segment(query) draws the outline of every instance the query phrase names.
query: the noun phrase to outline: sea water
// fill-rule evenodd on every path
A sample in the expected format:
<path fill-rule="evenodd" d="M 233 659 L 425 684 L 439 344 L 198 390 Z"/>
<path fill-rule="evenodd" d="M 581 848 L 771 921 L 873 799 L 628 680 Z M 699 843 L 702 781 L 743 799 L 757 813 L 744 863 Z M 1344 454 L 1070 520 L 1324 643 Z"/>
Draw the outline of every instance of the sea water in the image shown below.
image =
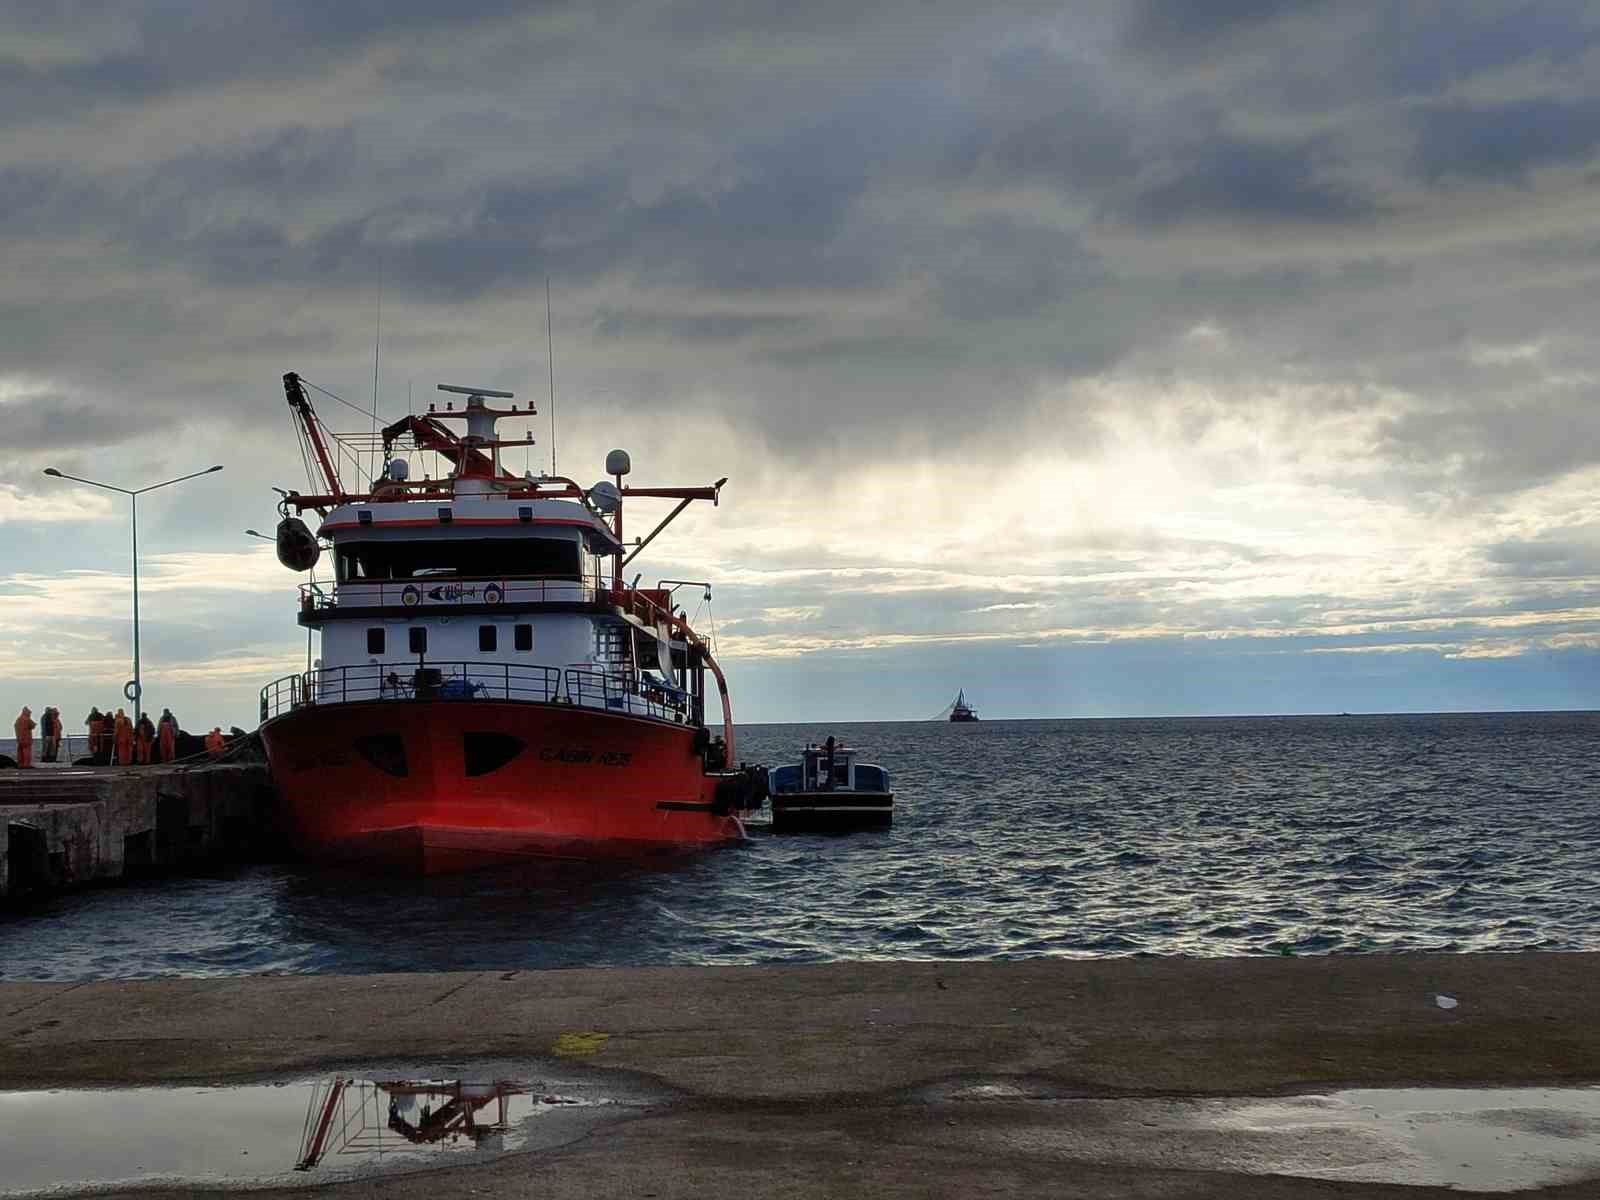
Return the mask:
<path fill-rule="evenodd" d="M 283 864 L 67 894 L 0 915 L 0 980 L 596 966 L 1151 954 L 1207 956 L 1381 952 L 1600 949 L 1600 714 L 1515 714 L 755 726 L 740 730 L 739 757 L 771 764 L 795 759 L 802 744 L 833 733 L 891 771 L 897 800 L 892 829 L 848 835 L 775 835 L 754 823 L 744 844 L 648 867 L 550 865 L 419 879 Z"/>

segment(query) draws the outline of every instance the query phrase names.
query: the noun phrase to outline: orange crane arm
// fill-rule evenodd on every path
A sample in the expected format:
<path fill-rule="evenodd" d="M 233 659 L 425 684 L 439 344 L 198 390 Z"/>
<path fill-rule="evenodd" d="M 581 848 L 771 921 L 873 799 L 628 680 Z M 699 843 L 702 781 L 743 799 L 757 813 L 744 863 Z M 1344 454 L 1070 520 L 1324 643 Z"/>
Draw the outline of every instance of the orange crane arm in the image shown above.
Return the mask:
<path fill-rule="evenodd" d="M 337 498 L 335 502 L 341 502 L 345 493 L 330 455 L 322 432 L 320 420 L 312 407 L 300 377 L 294 371 L 283 375 L 283 383 L 288 403 L 294 414 L 301 422 L 324 477 L 329 494 Z"/>
<path fill-rule="evenodd" d="M 488 475 L 492 473 L 492 460 L 480 450 L 463 446 L 459 437 L 452 430 L 430 417 L 409 415 L 383 428 L 382 433 L 386 456 L 391 445 L 402 434 L 410 432 L 418 448 L 440 453 L 464 474 Z"/>

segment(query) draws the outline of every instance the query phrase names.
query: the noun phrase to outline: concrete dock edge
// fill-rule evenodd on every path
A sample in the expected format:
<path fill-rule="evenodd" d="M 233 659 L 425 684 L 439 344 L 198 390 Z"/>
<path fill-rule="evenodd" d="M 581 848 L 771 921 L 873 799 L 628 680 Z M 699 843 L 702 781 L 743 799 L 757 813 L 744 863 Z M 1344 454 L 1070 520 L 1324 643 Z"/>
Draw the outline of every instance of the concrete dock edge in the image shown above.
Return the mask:
<path fill-rule="evenodd" d="M 231 857 L 255 857 L 277 842 L 276 816 L 270 775 L 264 763 L 228 763 L 161 767 L 0 771 L 0 901 L 112 881 L 145 871 L 169 870 Z"/>

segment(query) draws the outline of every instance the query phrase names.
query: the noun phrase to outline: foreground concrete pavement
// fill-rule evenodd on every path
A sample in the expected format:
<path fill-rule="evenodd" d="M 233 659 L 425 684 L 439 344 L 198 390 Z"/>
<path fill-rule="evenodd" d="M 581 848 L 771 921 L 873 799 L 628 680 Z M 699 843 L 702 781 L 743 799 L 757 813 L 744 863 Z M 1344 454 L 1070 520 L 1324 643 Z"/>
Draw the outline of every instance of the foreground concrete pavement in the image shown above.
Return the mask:
<path fill-rule="evenodd" d="M 575 1052 L 586 1067 L 654 1080 L 678 1099 L 557 1151 L 336 1187 L 346 1195 L 702 1196 L 1459 1196 L 1443 1190 L 1319 1181 L 1160 1165 L 1161 1149 L 1145 1147 L 1141 1166 L 1063 1153 L 1064 1096 L 1258 1096 L 1359 1086 L 1520 1084 L 1579 1085 L 1600 1082 L 1599 955 L 1518 954 L 1214 960 L 1147 959 L 636 969 L 0 985 L 0 1087 L 212 1082 L 394 1062 L 437 1065 L 442 1073 L 479 1057 L 533 1061 Z M 980 1105 L 952 1103 L 950 1089 L 998 1081 L 1015 1085 L 1015 1096 Z M 1600 1181 L 1545 1189 L 1548 1196 L 1600 1196 Z"/>

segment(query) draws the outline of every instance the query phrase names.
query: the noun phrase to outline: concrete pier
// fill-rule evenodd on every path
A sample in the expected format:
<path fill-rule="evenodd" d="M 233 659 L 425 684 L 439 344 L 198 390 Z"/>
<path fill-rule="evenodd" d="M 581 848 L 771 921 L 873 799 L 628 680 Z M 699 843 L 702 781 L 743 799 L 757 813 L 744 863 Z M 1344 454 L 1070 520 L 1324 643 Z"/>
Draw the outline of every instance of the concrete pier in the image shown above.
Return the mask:
<path fill-rule="evenodd" d="M 539 1196 L 543 1198 L 968 1197 L 1449 1197 L 1453 1190 L 1248 1173 L 1234 1150 L 1244 1133 L 1178 1134 L 1152 1120 L 1116 1121 L 1092 1101 L 1260 1096 L 1401 1085 L 1580 1085 L 1600 1082 L 1600 1029 L 1593 996 L 1600 954 L 1516 954 L 1217 960 L 1143 959 L 636 969 L 0 985 L 0 1088 L 223 1082 L 402 1062 L 428 1065 L 440 1078 L 468 1074 L 474 1058 L 531 1063 L 535 1072 L 590 1071 L 643 1080 L 676 1098 L 562 1148 L 465 1167 L 339 1185 L 349 1197 Z M 1600 1196 L 1600 1172 L 1542 1189 L 1544 1197 Z M 1600 1122 L 1561 1125 L 1560 1137 L 1600 1143 Z"/>
<path fill-rule="evenodd" d="M 59 768 L 0 771 L 0 900 L 117 879 L 142 870 L 167 870 L 224 857 L 251 855 L 272 837 L 273 821 L 271 781 L 264 763 L 130 768 Z"/>

